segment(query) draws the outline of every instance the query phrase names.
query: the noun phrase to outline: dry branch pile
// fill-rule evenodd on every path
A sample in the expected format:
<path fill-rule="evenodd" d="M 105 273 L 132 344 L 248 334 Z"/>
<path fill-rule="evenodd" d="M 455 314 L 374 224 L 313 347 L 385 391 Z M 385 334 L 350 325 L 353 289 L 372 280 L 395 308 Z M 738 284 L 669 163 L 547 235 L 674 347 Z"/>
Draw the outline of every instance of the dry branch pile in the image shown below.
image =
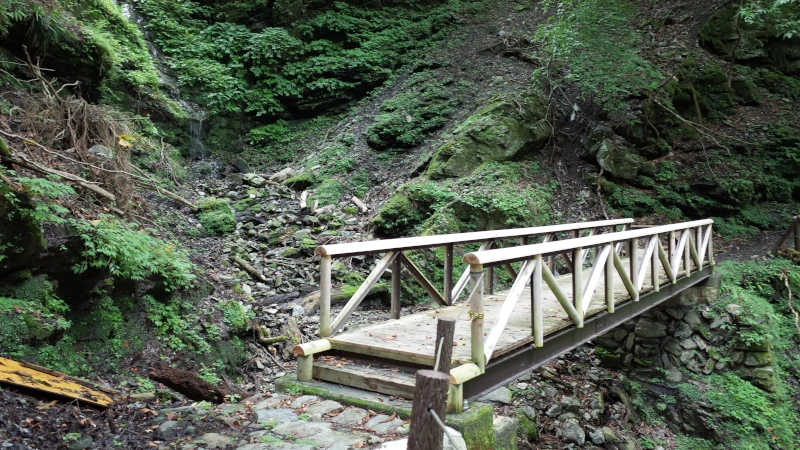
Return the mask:
<path fill-rule="evenodd" d="M 0 135 L 10 140 L 13 144 L 7 153 L 0 155 L 3 163 L 8 167 L 19 166 L 42 175 L 57 175 L 67 182 L 95 194 L 108 209 L 120 215 L 127 213 L 131 207 L 136 186 L 152 190 L 184 204 L 196 211 L 196 206 L 182 197 L 159 186 L 156 181 L 130 163 L 130 150 L 133 140 L 126 119 L 112 108 L 91 104 L 69 90 L 79 88 L 78 83 L 58 84 L 56 80 L 45 77 L 38 61 L 34 63 L 26 52 L 25 66 L 33 79 L 28 81 L 35 88 L 28 92 L 14 91 L 6 94 L 6 99 L 15 105 L 15 109 L 22 111 L 20 116 L 0 120 Z"/>

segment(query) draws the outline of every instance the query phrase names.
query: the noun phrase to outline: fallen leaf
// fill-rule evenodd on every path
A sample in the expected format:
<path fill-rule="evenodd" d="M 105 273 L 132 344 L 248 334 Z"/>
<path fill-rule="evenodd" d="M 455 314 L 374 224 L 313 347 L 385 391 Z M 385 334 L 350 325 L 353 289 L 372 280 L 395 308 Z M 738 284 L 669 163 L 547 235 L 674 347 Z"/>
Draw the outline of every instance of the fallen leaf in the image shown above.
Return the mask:
<path fill-rule="evenodd" d="M 175 413 L 176 412 L 172 412 L 167 414 L 167 420 L 174 421 L 178 419 L 180 417 L 179 414 Z"/>
<path fill-rule="evenodd" d="M 380 422 L 381 423 L 386 423 L 391 421 L 396 417 L 396 413 L 392 413 L 388 418 Z"/>

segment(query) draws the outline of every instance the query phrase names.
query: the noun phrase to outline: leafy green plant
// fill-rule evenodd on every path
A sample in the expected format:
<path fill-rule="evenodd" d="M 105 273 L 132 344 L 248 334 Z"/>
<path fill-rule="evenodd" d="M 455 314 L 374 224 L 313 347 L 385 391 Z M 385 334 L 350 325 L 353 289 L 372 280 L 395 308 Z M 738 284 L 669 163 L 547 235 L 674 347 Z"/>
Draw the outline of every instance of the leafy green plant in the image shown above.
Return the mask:
<path fill-rule="evenodd" d="M 404 84 L 402 92 L 384 102 L 380 107 L 381 111 L 373 124 L 366 131 L 367 141 L 373 148 L 384 149 L 388 147 L 407 148 L 420 144 L 429 133 L 443 126 L 448 121 L 450 116 L 461 102 L 456 94 L 452 79 L 437 80 L 432 72 L 426 71 L 412 74 Z"/>
<path fill-rule="evenodd" d="M 72 266 L 73 273 L 80 274 L 86 272 L 89 268 L 109 271 L 112 276 L 132 280 L 142 280 L 157 275 L 162 281 L 167 292 L 190 287 L 195 277 L 193 273 L 194 266 L 188 259 L 187 254 L 177 244 L 164 241 L 137 229 L 135 225 L 125 223 L 109 216 L 105 216 L 91 223 L 78 220 L 70 220 L 71 224 L 78 232 L 83 245 L 80 255 L 83 259 Z"/>
<path fill-rule="evenodd" d="M 534 72 L 534 82 L 542 84 L 550 72 L 559 70 L 564 80 L 575 83 L 580 87 L 583 96 L 592 96 L 596 102 L 611 110 L 618 110 L 624 105 L 623 100 L 655 88 L 660 78 L 659 72 L 636 51 L 641 38 L 640 34 L 631 27 L 630 22 L 633 11 L 633 3 L 619 0 L 548 0 L 542 4 L 551 14 L 549 20 L 538 27 L 534 40 L 542 45 L 546 54 L 544 58 L 554 63 L 538 69 Z"/>
<path fill-rule="evenodd" d="M 198 202 L 197 206 L 198 208 L 199 219 L 204 229 L 211 235 L 223 235 L 234 231 L 236 224 L 234 213 L 229 201 L 226 199 L 221 199 L 214 197 L 207 197 Z"/>

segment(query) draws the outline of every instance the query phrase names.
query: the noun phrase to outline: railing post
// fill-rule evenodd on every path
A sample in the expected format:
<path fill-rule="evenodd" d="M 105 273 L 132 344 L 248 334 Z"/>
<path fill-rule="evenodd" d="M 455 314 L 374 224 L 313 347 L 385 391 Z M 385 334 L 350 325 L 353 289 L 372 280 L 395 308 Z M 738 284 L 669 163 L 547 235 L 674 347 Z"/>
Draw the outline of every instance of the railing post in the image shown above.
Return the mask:
<path fill-rule="evenodd" d="M 452 294 L 453 286 L 453 257 L 454 249 L 453 244 L 447 244 L 445 247 L 444 276 L 443 293 L 445 297 L 445 302 L 449 305 L 453 305 L 455 299 L 454 299 Z"/>
<path fill-rule="evenodd" d="M 713 226 L 709 226 L 708 231 L 709 235 L 708 240 L 708 257 L 710 272 L 713 273 L 715 265 L 713 249 L 713 236 L 714 238 L 713 230 Z"/>
<path fill-rule="evenodd" d="M 691 230 L 688 229 L 684 231 L 687 235 L 686 242 L 684 246 L 684 253 L 683 257 L 684 263 L 685 277 L 689 278 L 691 275 L 691 255 L 690 257 L 691 248 L 690 250 L 691 243 L 689 239 L 691 235 Z"/>
<path fill-rule="evenodd" d="M 331 318 L 330 314 L 331 300 L 331 256 L 323 255 L 320 261 L 320 318 L 319 322 L 320 338 L 326 338 L 330 336 L 330 330 Z"/>
<path fill-rule="evenodd" d="M 795 219 L 794 222 L 794 243 L 795 249 L 796 251 L 800 251 L 800 219 Z"/>
<path fill-rule="evenodd" d="M 673 266 L 676 265 L 671 263 L 675 260 L 675 245 L 676 247 L 675 232 L 670 230 L 668 237 L 668 259 Z M 673 270 L 677 272 L 677 267 L 673 267 Z"/>
<path fill-rule="evenodd" d="M 660 245 L 659 240 L 659 236 L 655 235 L 650 239 L 653 239 L 655 245 L 652 253 L 651 270 L 651 280 L 653 287 L 654 292 L 660 292 L 660 287 L 659 264 L 658 245 Z"/>
<path fill-rule="evenodd" d="M 573 287 L 573 305 L 578 314 L 580 320 L 576 325 L 577 328 L 583 328 L 584 307 L 583 302 L 583 279 L 582 281 L 583 270 L 581 262 L 583 258 L 583 248 L 574 248 L 572 257 L 573 261 L 573 271 L 572 275 Z"/>
<path fill-rule="evenodd" d="M 544 263 L 543 259 L 541 255 L 535 256 L 535 266 L 532 278 L 531 286 L 532 306 L 532 329 L 534 340 L 534 346 L 540 349 L 543 345 L 543 321 L 542 298 L 542 267 Z"/>
<path fill-rule="evenodd" d="M 391 272 L 392 276 L 391 280 L 392 284 L 391 293 L 391 319 L 399 319 L 401 311 L 401 283 L 402 259 L 398 257 L 393 260 L 391 267 Z"/>
<path fill-rule="evenodd" d="M 483 266 L 479 264 L 470 265 L 470 285 L 474 295 L 470 303 L 471 333 L 471 354 L 472 360 L 481 370 L 482 374 L 485 370 L 485 360 L 483 344 L 484 327 L 483 298 L 483 282 L 482 278 L 483 270 Z"/>
<path fill-rule="evenodd" d="M 638 280 L 639 265 L 638 256 L 638 239 L 634 238 L 629 241 L 630 274 L 630 278 L 634 283 L 634 287 L 636 284 L 636 280 Z M 637 289 L 635 298 L 633 298 L 633 301 L 639 301 L 639 292 Z"/>
<path fill-rule="evenodd" d="M 614 258 L 616 257 L 615 243 L 610 243 L 611 248 L 610 253 L 605 263 L 605 276 L 604 283 L 606 304 L 608 313 L 614 313 L 615 309 L 615 305 L 613 281 Z"/>

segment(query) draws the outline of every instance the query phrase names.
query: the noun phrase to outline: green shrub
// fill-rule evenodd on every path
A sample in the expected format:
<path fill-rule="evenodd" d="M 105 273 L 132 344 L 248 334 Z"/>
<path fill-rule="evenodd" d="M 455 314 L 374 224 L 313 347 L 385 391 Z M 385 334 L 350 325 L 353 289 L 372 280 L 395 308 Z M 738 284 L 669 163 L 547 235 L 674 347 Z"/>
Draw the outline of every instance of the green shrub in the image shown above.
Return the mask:
<path fill-rule="evenodd" d="M 443 126 L 461 102 L 454 90 L 452 79 L 437 80 L 434 73 L 426 72 L 413 73 L 404 84 L 401 93 L 385 101 L 380 107 L 381 113 L 366 131 L 367 142 L 374 148 L 383 149 L 388 147 L 403 148 L 413 147 L 421 143 L 429 133 Z"/>
<path fill-rule="evenodd" d="M 533 163 L 491 162 L 480 166 L 470 175 L 464 178 L 417 182 L 406 185 L 388 202 L 381 209 L 372 221 L 379 233 L 392 236 L 410 233 L 438 234 L 448 232 L 459 232 L 477 230 L 533 226 L 551 223 L 554 216 L 551 206 L 553 185 L 536 186 L 520 183 L 523 170 L 532 171 L 538 170 Z"/>
<path fill-rule="evenodd" d="M 237 301 L 229 301 L 224 304 L 222 308 L 224 320 L 225 322 L 230 328 L 231 333 L 235 335 L 244 333 L 247 331 L 249 319 L 242 304 Z"/>
<path fill-rule="evenodd" d="M 221 199 L 213 197 L 207 197 L 198 202 L 198 208 L 199 220 L 206 232 L 212 235 L 223 235 L 234 231 L 236 224 L 234 213 L 229 201 L 226 199 Z"/>

